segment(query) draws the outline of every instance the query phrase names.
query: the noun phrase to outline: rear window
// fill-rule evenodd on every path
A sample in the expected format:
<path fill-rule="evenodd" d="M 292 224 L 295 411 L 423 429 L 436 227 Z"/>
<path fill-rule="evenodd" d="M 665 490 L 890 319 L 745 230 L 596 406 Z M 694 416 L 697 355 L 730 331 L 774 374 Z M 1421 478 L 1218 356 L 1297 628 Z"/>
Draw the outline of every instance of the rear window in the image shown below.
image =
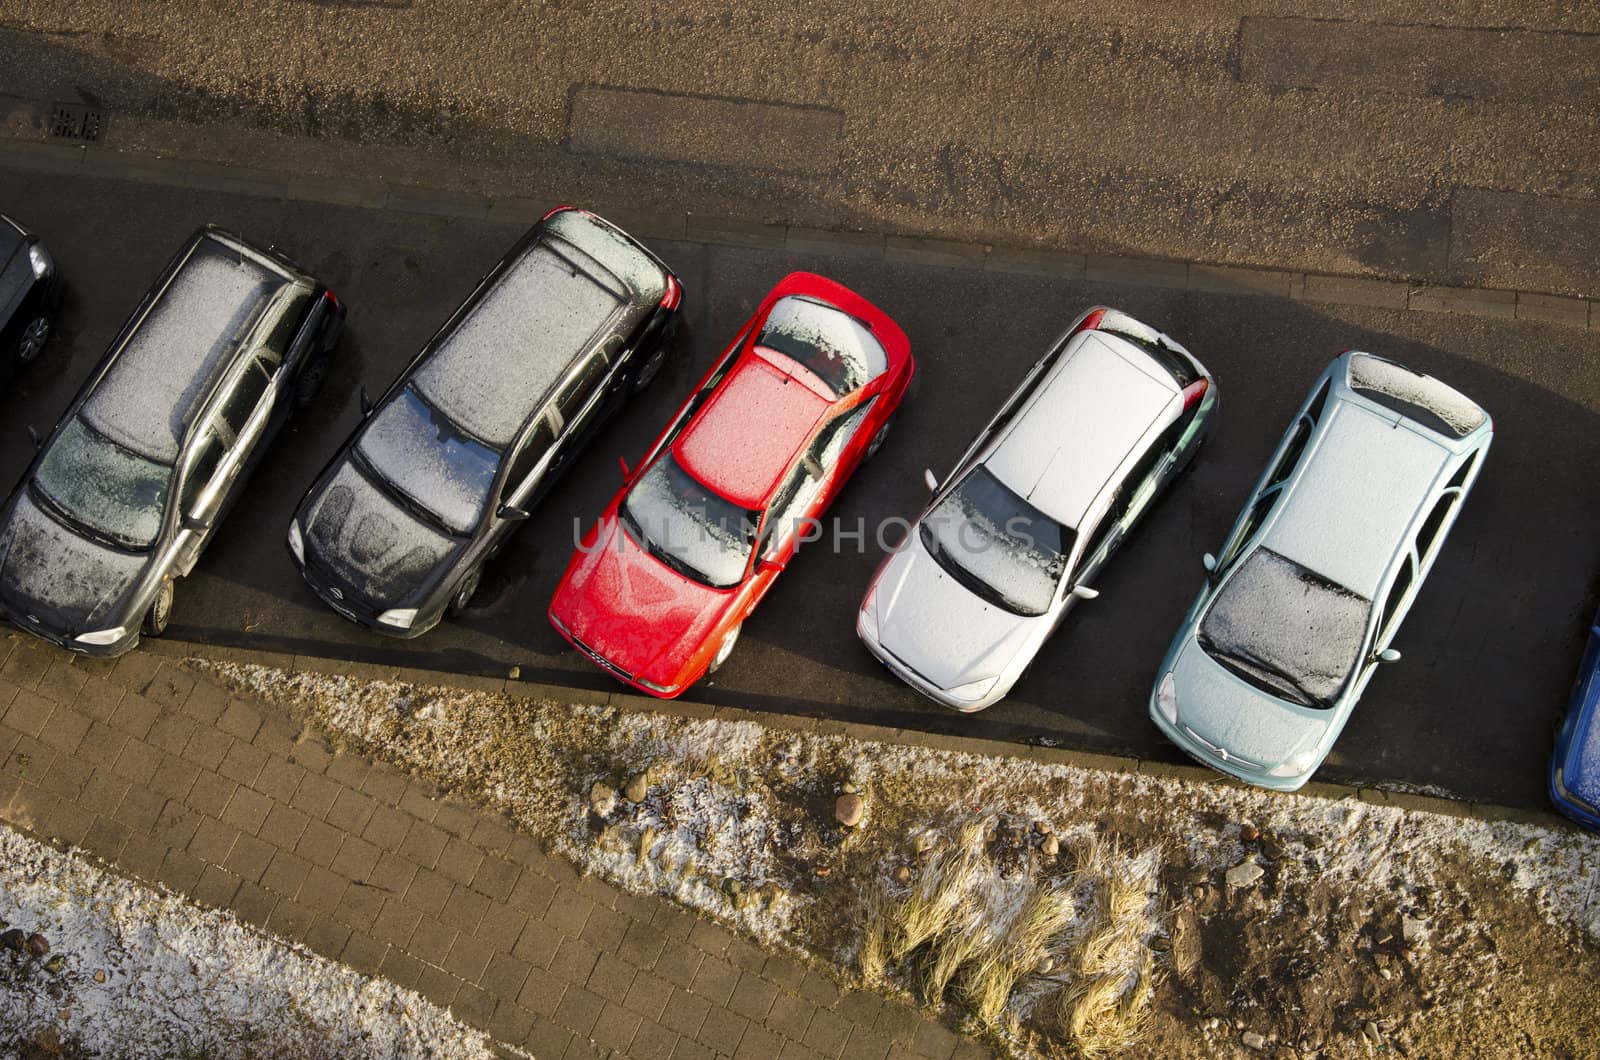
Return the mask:
<path fill-rule="evenodd" d="M 1350 359 L 1349 384 L 1357 393 L 1432 430 L 1455 437 L 1464 437 L 1485 423 L 1486 414 L 1479 406 L 1444 383 L 1395 363 L 1368 354 L 1357 354 Z"/>
<path fill-rule="evenodd" d="M 1191 360 L 1181 353 L 1162 343 L 1114 326 L 1103 323 L 1097 330 L 1101 333 L 1113 335 L 1138 347 L 1165 369 L 1182 389 L 1200 378 Z"/>
<path fill-rule="evenodd" d="M 860 321 L 836 308 L 808 298 L 790 295 L 774 304 L 756 344 L 784 355 L 811 372 L 836 396 L 848 395 L 887 370 L 887 355 L 880 343 Z"/>

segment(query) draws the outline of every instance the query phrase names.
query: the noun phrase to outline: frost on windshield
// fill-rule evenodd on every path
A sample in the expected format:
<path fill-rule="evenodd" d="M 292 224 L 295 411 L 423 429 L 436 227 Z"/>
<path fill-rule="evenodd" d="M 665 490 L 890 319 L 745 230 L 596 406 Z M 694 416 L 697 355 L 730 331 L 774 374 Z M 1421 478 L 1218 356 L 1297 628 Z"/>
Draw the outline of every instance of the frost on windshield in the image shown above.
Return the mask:
<path fill-rule="evenodd" d="M 1391 362 L 1367 354 L 1355 354 L 1349 361 L 1349 383 L 1359 393 L 1428 426 L 1463 438 L 1483 424 L 1487 415 L 1481 407 L 1444 383 Z"/>
<path fill-rule="evenodd" d="M 511 264 L 417 370 L 414 383 L 427 399 L 473 436 L 500 449 L 509 444 L 543 401 L 545 396 L 626 301 L 626 293 L 590 260 L 585 269 L 581 256 L 568 257 L 547 243 L 537 243 Z"/>
<path fill-rule="evenodd" d="M 623 281 L 638 302 L 654 305 L 662 301 L 666 291 L 666 278 L 663 268 L 608 223 L 600 223 L 575 210 L 566 210 L 552 216 L 546 224 L 548 230 L 588 254 Z"/>
<path fill-rule="evenodd" d="M 738 507 L 711 492 L 690 476 L 669 453 L 657 462 L 634 484 L 621 511 L 628 527 L 651 553 L 686 575 L 714 587 L 728 587 L 741 582 L 753 545 L 758 514 Z"/>
<path fill-rule="evenodd" d="M 1227 579 L 1198 628 L 1200 644 L 1212 656 L 1243 678 L 1306 706 L 1329 707 L 1337 697 L 1360 656 L 1371 606 L 1371 601 L 1266 548 L 1259 548 Z"/>
<path fill-rule="evenodd" d="M 192 416 L 267 302 L 287 281 L 261 264 L 208 238 L 201 241 L 173 279 L 82 408 L 82 414 L 99 432 L 126 448 L 167 464 L 174 462 Z"/>
<path fill-rule="evenodd" d="M 981 464 L 924 519 L 920 531 L 924 545 L 942 566 L 980 596 L 1017 614 L 1027 616 L 1043 615 L 1050 607 L 1064 571 L 1073 533 L 1031 506 Z"/>
<path fill-rule="evenodd" d="M 500 453 L 461 433 L 449 419 L 423 401 L 414 388 L 408 386 L 382 408 L 362 434 L 359 451 L 382 476 L 455 532 L 466 534 L 476 526 L 497 475 Z"/>
<path fill-rule="evenodd" d="M 68 423 L 47 450 L 33 481 L 37 487 L 68 516 L 93 532 L 135 549 L 150 547 L 161 530 L 172 469 L 129 452 L 94 432 L 80 415 Z"/>
<path fill-rule="evenodd" d="M 838 396 L 851 393 L 884 372 L 887 367 L 887 355 L 877 339 L 856 319 L 839 310 L 808 298 L 792 296 L 780 299 L 774 304 L 756 344 L 784 354 L 812 372 Z"/>
<path fill-rule="evenodd" d="M 41 510 L 24 491 L 19 498 L 8 523 L 0 535 L 0 568 L 3 572 L 4 591 L 13 607 L 24 608 L 61 632 L 84 631 L 91 619 L 103 618 L 106 606 L 116 601 L 142 570 L 149 557 L 107 548 L 70 531 Z"/>
<path fill-rule="evenodd" d="M 329 483 L 307 521 L 306 536 L 316 559 L 330 567 L 377 611 L 402 604 L 420 587 L 428 583 L 437 567 L 453 553 L 457 543 L 418 522 L 347 462 Z"/>

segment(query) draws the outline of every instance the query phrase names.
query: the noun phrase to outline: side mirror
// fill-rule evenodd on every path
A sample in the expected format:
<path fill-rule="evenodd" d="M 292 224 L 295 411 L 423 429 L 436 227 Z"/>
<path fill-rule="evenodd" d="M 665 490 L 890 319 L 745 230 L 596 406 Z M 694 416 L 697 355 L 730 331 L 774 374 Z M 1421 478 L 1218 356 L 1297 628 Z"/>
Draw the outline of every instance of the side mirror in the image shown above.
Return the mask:
<path fill-rule="evenodd" d="M 1208 573 L 1215 573 L 1217 566 L 1217 559 L 1215 555 L 1208 552 L 1203 555 L 1202 562 L 1203 566 Z"/>
<path fill-rule="evenodd" d="M 1071 594 L 1078 599 L 1087 600 L 1092 600 L 1098 598 L 1099 594 L 1098 590 L 1082 584 L 1073 587 Z"/>
<path fill-rule="evenodd" d="M 359 397 L 360 405 L 363 416 L 369 415 L 372 411 L 373 405 L 372 401 L 364 385 L 359 388 Z"/>
<path fill-rule="evenodd" d="M 927 489 L 931 492 L 936 492 L 939 487 L 939 482 L 937 478 L 930 469 L 924 469 L 923 480 Z"/>
<path fill-rule="evenodd" d="M 1376 660 L 1381 663 L 1393 663 L 1399 661 L 1402 657 L 1401 653 L 1397 650 L 1393 648 L 1388 648 L 1376 654 Z"/>
<path fill-rule="evenodd" d="M 619 456 L 618 461 L 622 474 L 623 478 L 625 482 L 630 478 L 631 472 L 628 464 L 625 458 Z"/>
<path fill-rule="evenodd" d="M 529 518 L 529 512 L 509 504 L 501 504 L 496 511 L 497 518 L 508 521 L 519 521 Z"/>
<path fill-rule="evenodd" d="M 209 530 L 211 525 L 209 520 L 190 514 L 185 514 L 181 520 L 181 525 L 184 530 L 195 532 L 203 532 Z"/>
<path fill-rule="evenodd" d="M 42 445 L 42 441 L 41 437 L 35 428 L 30 424 L 26 428 L 33 446 L 35 450 L 39 449 Z"/>

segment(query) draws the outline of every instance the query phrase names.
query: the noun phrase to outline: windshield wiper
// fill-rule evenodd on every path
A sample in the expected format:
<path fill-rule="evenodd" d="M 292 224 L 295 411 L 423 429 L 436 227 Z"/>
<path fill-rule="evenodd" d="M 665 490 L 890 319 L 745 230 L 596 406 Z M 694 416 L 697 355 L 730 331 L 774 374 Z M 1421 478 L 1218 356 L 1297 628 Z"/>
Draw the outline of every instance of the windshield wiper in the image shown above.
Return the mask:
<path fill-rule="evenodd" d="M 1318 698 L 1311 695 L 1290 676 L 1272 666 L 1250 656 L 1219 648 L 1208 638 L 1201 637 L 1199 641 L 1203 649 L 1234 672 L 1249 682 L 1266 691 L 1292 696 L 1300 706 L 1317 707 L 1322 704 Z"/>

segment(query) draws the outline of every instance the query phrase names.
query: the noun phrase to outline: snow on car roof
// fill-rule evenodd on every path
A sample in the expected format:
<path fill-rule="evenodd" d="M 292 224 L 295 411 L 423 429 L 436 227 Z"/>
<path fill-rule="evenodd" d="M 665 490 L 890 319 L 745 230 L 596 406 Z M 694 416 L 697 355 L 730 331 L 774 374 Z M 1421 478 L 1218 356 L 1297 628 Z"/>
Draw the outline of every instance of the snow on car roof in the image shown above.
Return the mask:
<path fill-rule="evenodd" d="M 580 210 L 564 210 L 551 216 L 546 222 L 546 229 L 572 244 L 591 256 L 625 284 L 640 304 L 657 304 L 664 297 L 666 289 L 666 273 L 661 265 L 612 225 Z"/>
<path fill-rule="evenodd" d="M 1340 401 L 1330 411 L 1304 467 L 1267 534 L 1264 543 L 1278 553 L 1367 598 L 1374 598 L 1422 503 L 1450 458 L 1450 451 L 1425 434 L 1353 402 Z"/>
<path fill-rule="evenodd" d="M 1442 430 L 1458 437 L 1465 437 L 1485 422 L 1488 414 L 1473 401 L 1441 381 L 1379 357 L 1363 353 L 1353 353 L 1349 361 L 1349 384 L 1364 396 L 1411 418 L 1431 429 Z"/>
<path fill-rule="evenodd" d="M 161 463 L 175 461 L 191 420 L 270 298 L 290 280 L 248 254 L 242 254 L 209 235 L 201 238 L 81 409 L 96 430 L 124 447 Z"/>
<path fill-rule="evenodd" d="M 1050 379 L 1013 424 L 986 463 L 995 475 L 1049 516 L 1069 527 L 1077 528 L 1111 476 L 1177 396 L 1178 390 L 1171 378 L 1143 364 L 1149 359 L 1131 346 L 1092 331 L 1079 334 Z"/>
<path fill-rule="evenodd" d="M 699 481 L 743 508 L 754 509 L 762 507 L 788 469 L 797 451 L 833 404 L 761 356 L 746 354 L 675 444 L 674 452 L 681 464 Z"/>
<path fill-rule="evenodd" d="M 594 259 L 569 245 L 542 240 L 527 247 L 419 367 L 413 380 L 430 402 L 475 437 L 500 449 L 511 442 L 550 390 L 630 297 L 620 281 Z"/>

